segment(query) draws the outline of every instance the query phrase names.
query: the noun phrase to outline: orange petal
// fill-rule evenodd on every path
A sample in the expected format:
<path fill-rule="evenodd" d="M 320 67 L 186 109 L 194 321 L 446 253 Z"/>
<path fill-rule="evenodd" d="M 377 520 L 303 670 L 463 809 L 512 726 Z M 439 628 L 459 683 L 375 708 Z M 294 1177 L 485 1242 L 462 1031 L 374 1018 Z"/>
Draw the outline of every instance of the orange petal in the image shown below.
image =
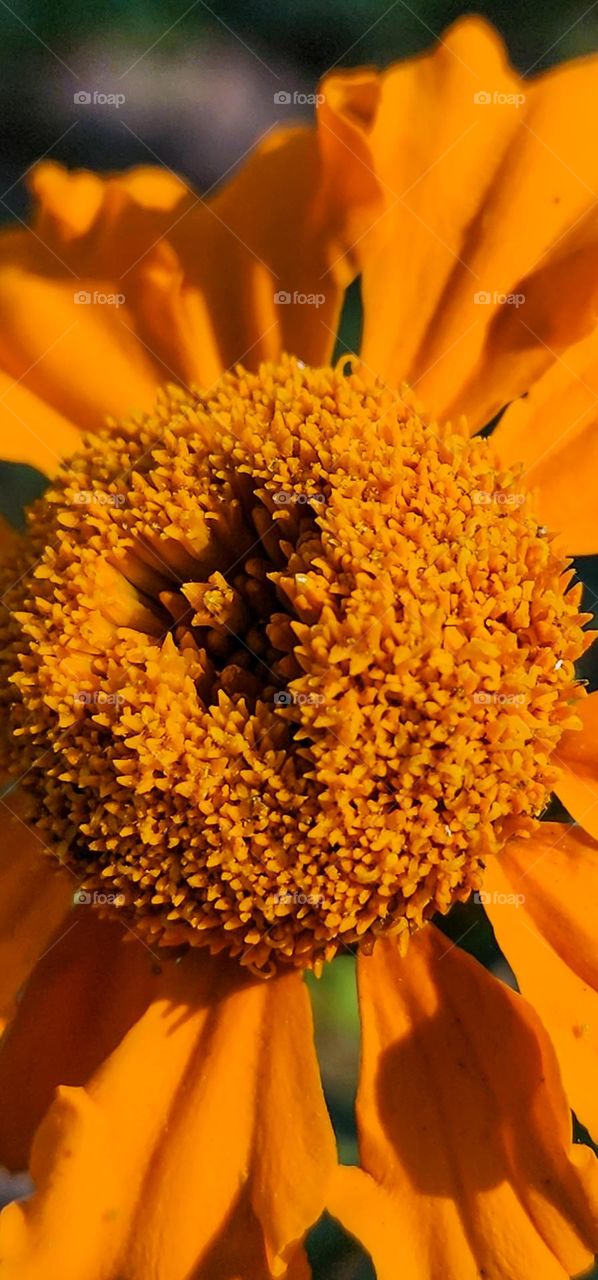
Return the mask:
<path fill-rule="evenodd" d="M 574 820 L 586 829 L 594 838 L 598 840 L 598 693 L 593 693 L 582 699 L 575 707 L 575 714 L 582 720 L 582 730 L 571 730 L 564 733 L 552 758 L 553 762 L 563 770 L 555 787 L 556 793 Z"/>
<path fill-rule="evenodd" d="M 44 161 L 35 166 L 30 179 L 31 189 L 39 203 L 35 219 L 35 230 L 41 239 L 58 239 L 64 245 L 73 244 L 100 229 L 97 224 L 99 213 L 104 212 L 105 218 L 102 224 L 103 235 L 94 245 L 96 256 L 107 264 L 111 254 L 126 255 L 134 245 L 124 246 L 120 237 L 114 245 L 110 234 L 111 226 L 117 223 L 123 211 L 130 215 L 132 205 L 152 213 L 170 213 L 178 207 L 187 194 L 186 184 L 170 171 L 151 166 L 141 166 L 109 179 L 89 171 L 69 172 L 54 161 Z"/>
<path fill-rule="evenodd" d="M 521 462 L 524 467 L 526 486 L 538 489 L 538 510 L 543 523 L 551 530 L 562 534 L 562 546 L 569 555 L 593 554 L 598 551 L 598 532 L 596 521 L 598 498 L 593 482 L 598 469 L 598 329 L 589 337 L 567 350 L 565 357 L 554 364 L 532 388 L 528 396 L 511 404 L 502 417 L 493 435 L 493 442 L 505 467 Z"/>
<path fill-rule="evenodd" d="M 2 460 L 26 463 L 50 475 L 55 474 L 62 458 L 76 450 L 80 433 L 74 425 L 35 394 L 22 383 L 0 371 L 0 456 Z"/>
<path fill-rule="evenodd" d="M 355 250 L 362 269 L 364 308 L 363 358 L 390 382 L 408 380 L 432 415 L 467 414 L 473 428 L 483 425 L 501 406 L 528 387 L 557 352 L 584 335 L 595 323 L 597 297 L 598 223 L 593 212 L 598 181 L 598 158 L 590 136 L 575 123 L 596 110 L 596 64 L 593 59 L 574 63 L 524 83 L 508 65 L 500 39 L 481 18 L 460 18 L 431 53 L 395 65 L 380 77 L 378 104 L 362 114 L 361 141 L 368 154 L 363 166 L 364 182 L 378 181 L 380 202 Z M 513 294 L 525 294 L 523 306 L 502 300 Z M 335 73 L 331 88 L 336 97 L 341 76 Z"/>
<path fill-rule="evenodd" d="M 209 200 L 200 199 L 180 178 L 148 167 L 108 178 L 85 172 L 69 174 L 50 161 L 39 165 L 31 181 L 38 203 L 32 232 L 8 232 L 0 241 L 0 368 L 79 427 L 94 428 L 109 414 L 117 416 L 152 408 L 157 384 L 171 380 L 209 384 L 240 359 L 252 367 L 287 348 L 311 363 L 324 363 L 332 349 L 344 288 L 356 270 L 345 258 L 344 245 L 357 226 L 351 211 L 362 206 L 365 191 L 354 175 L 357 164 L 329 134 L 309 129 L 284 129 L 271 134 L 232 181 Z"/>
<path fill-rule="evenodd" d="M 66 1280 L 101 1280 L 126 1274 L 128 1280 L 186 1280 L 205 1260 L 207 1276 L 234 1274 L 240 1248 L 239 1229 L 251 1229 L 247 1247 L 257 1280 L 289 1274 L 300 1277 L 305 1269 L 297 1253 L 303 1234 L 323 1209 L 326 1186 L 335 1164 L 334 1140 L 323 1099 L 314 1051 L 308 995 L 297 973 L 266 982 L 246 980 L 235 964 L 201 953 L 191 953 L 179 963 L 164 961 L 162 974 L 153 973 L 153 1000 L 84 1088 L 63 1087 L 36 1135 L 30 1168 L 38 1191 L 29 1202 L 10 1206 L 0 1218 L 0 1253 L 7 1279 L 44 1280 L 51 1272 Z M 131 948 L 125 947 L 124 966 L 131 962 Z M 214 1271 L 216 1256 L 223 1270 Z"/>
<path fill-rule="evenodd" d="M 43 162 L 33 172 L 32 187 L 38 202 L 35 231 L 79 281 L 78 287 L 94 298 L 97 292 L 119 298 L 119 305 L 77 304 L 77 317 L 87 324 L 99 312 L 119 359 L 124 358 L 125 382 L 113 378 L 109 393 L 118 402 L 107 406 L 101 401 L 102 414 L 121 416 L 136 408 L 151 409 L 157 384 L 186 379 L 180 320 L 180 301 L 188 265 L 178 259 L 169 234 L 180 225 L 198 200 L 185 181 L 164 170 L 146 166 L 106 177 L 85 171 L 69 172 L 53 162 Z M 191 337 L 208 356 L 214 339 L 208 316 Z M 129 386 L 126 377 L 126 361 L 131 363 Z M 212 263 L 212 268 L 219 271 L 223 265 Z"/>
<path fill-rule="evenodd" d="M 506 404 L 529 389 L 555 361 L 568 360 L 568 348 L 584 339 L 595 327 L 598 309 L 598 221 L 592 208 L 579 222 L 574 217 L 571 229 L 540 254 L 540 266 L 533 265 L 513 289 L 501 290 L 515 299 L 514 303 L 501 304 L 490 320 L 483 348 L 464 385 L 453 392 L 453 399 L 444 403 L 444 415 L 451 418 L 464 413 L 473 431 L 487 422 Z M 440 361 L 433 374 L 440 385 L 443 365 Z M 426 400 L 427 390 L 424 378 L 418 388 L 419 394 Z M 594 68 L 591 84 L 596 84 L 596 72 Z M 554 298 L 559 298 L 559 307 L 554 306 Z M 548 87 L 548 102 L 552 101 Z"/>
<path fill-rule="evenodd" d="M 223 1230 L 214 1245 L 202 1259 L 199 1273 L 193 1273 L 203 1280 L 254 1280 L 272 1280 L 272 1274 L 265 1255 L 262 1230 L 251 1206 L 247 1193 L 241 1193 Z M 303 1245 L 294 1248 L 288 1264 L 280 1274 L 286 1280 L 312 1280 L 312 1274 Z"/>
<path fill-rule="evenodd" d="M 350 1230 L 356 1229 L 373 1259 L 379 1280 L 396 1280 L 397 1265 L 404 1280 L 441 1275 L 447 1280 L 478 1280 L 481 1274 L 497 1280 L 529 1280 L 530 1276 L 559 1280 L 590 1265 L 598 1226 L 598 1166 L 591 1150 L 572 1146 L 570 1116 L 549 1039 L 530 1006 L 430 925 L 412 940 L 406 960 L 392 941 L 378 942 L 372 957 L 358 960 L 363 1051 L 358 1103 L 361 1161 L 379 1189 L 380 1226 L 371 1181 L 361 1182 L 369 1213 L 359 1207 L 359 1171 L 339 1173 L 328 1204 Z"/>
<path fill-rule="evenodd" d="M 102 425 L 108 414 L 121 416 L 135 409 L 151 409 L 160 379 L 157 369 L 135 335 L 135 318 L 126 304 L 92 302 L 93 297 L 114 298 L 121 291 L 112 277 L 100 275 L 93 261 L 82 263 L 78 271 L 70 267 L 62 253 L 56 261 L 55 252 L 24 232 L 6 232 L 0 239 L 0 365 L 9 383 L 15 381 L 51 407 L 47 427 L 50 441 L 58 420 L 65 419 L 86 430 Z M 4 426 L 0 443 L 0 457 L 5 453 L 1 441 L 9 438 Z M 14 434 L 17 424 L 9 413 L 6 419 Z"/>
<path fill-rule="evenodd" d="M 571 1105 L 584 1124 L 598 1136 L 598 960 L 595 937 L 598 912 L 598 845 L 585 833 L 564 824 L 542 823 L 537 834 L 528 840 L 511 840 L 499 858 L 490 859 L 484 886 L 484 902 L 502 950 L 515 973 L 522 993 L 532 1001 L 551 1037 Z"/>
<path fill-rule="evenodd" d="M 262 359 L 276 360 L 282 351 L 289 351 L 314 366 L 328 362 L 333 348 L 344 289 L 356 273 L 355 263 L 349 260 L 347 245 L 359 231 L 372 194 L 363 182 L 360 162 L 351 149 L 358 128 L 348 127 L 349 148 L 326 126 L 327 106 L 322 107 L 318 131 L 294 128 L 276 131 L 257 150 L 231 183 L 208 202 L 199 202 L 173 227 L 169 240 L 185 273 L 175 292 L 167 279 L 175 267 L 164 259 L 147 286 L 149 292 L 161 289 L 165 307 L 148 306 L 153 344 L 171 342 L 183 360 L 185 380 L 207 381 L 238 361 L 254 369 Z M 210 342 L 198 340 L 208 324 L 213 328 Z"/>
<path fill-rule="evenodd" d="M 84 1085 L 115 1048 L 152 999 L 155 982 L 151 954 L 116 923 L 101 918 L 91 905 L 77 906 L 69 916 L 69 928 L 36 966 L 22 996 L 15 1016 L 0 1045 L 0 1164 L 16 1171 L 27 1168 L 34 1133 L 51 1103 L 58 1085 Z"/>
<path fill-rule="evenodd" d="M 56 870 L 40 839 L 26 823 L 26 808 L 23 796 L 14 790 L 0 802 L 0 1033 L 5 1027 L 15 1012 L 17 994 L 42 953 L 53 944 L 56 933 L 69 927 L 66 917 L 70 910 L 75 882 L 71 875 Z"/>

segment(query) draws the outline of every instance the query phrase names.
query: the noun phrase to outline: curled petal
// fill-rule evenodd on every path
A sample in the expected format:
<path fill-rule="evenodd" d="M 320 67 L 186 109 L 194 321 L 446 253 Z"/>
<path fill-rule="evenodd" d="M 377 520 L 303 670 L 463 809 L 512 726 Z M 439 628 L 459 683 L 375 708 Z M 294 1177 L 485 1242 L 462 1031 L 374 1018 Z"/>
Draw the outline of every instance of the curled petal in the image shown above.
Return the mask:
<path fill-rule="evenodd" d="M 75 446 L 74 428 L 95 429 L 110 415 L 118 417 L 152 409 L 158 385 L 170 381 L 208 385 L 239 360 L 253 368 L 263 359 L 276 359 L 285 348 L 314 364 L 325 363 L 332 350 L 344 289 L 357 269 L 348 247 L 368 197 L 357 177 L 357 164 L 327 130 L 279 129 L 264 140 L 238 174 L 215 195 L 203 200 L 182 180 L 157 168 L 141 168 L 105 178 L 85 171 L 69 173 L 53 162 L 42 162 L 33 173 L 32 186 L 36 202 L 32 231 L 9 231 L 0 238 L 0 368 L 15 403 L 4 403 L 6 453 L 53 471 L 56 456 Z M 39 402 L 51 406 L 45 428 Z M 21 444 L 8 443 L 17 434 Z"/>
<path fill-rule="evenodd" d="M 596 839 L 598 839 L 598 693 L 592 693 L 577 704 L 575 710 L 582 722 L 582 730 L 570 730 L 563 734 L 553 760 L 561 767 L 561 775 L 555 786 L 557 794 L 573 818 L 578 823 Z"/>
<path fill-rule="evenodd" d="M 568 350 L 564 359 L 555 362 L 532 388 L 528 396 L 511 404 L 502 417 L 493 435 L 493 442 L 504 466 L 523 464 L 526 485 L 538 491 L 538 509 L 540 518 L 551 532 L 556 532 L 565 552 L 573 555 L 594 554 L 598 549 L 598 535 L 595 516 L 598 499 L 594 480 L 598 467 L 598 329 L 588 337 Z"/>
<path fill-rule="evenodd" d="M 527 1280 L 535 1274 L 560 1280 L 590 1265 L 598 1233 L 598 1167 L 591 1151 L 571 1145 L 570 1117 L 549 1039 L 530 1006 L 430 925 L 414 939 L 404 960 L 392 940 L 378 943 L 372 957 L 359 960 L 359 983 L 363 1038 L 363 1054 L 358 1100 L 361 1163 L 372 1181 L 361 1182 L 359 1171 L 338 1171 L 328 1205 L 350 1231 L 355 1229 L 372 1255 L 379 1280 L 395 1280 L 398 1265 L 403 1276 L 436 1280 L 471 1280 L 485 1274 L 496 1280 Z M 360 1207 L 361 1186 L 371 1214 Z M 380 1193 L 378 1218 L 375 1190 Z"/>
<path fill-rule="evenodd" d="M 254 1262 L 256 1279 L 306 1274 L 301 1242 L 306 1230 L 320 1214 L 335 1161 L 334 1139 L 324 1104 L 312 1042 L 308 995 L 297 973 L 265 983 L 240 977 L 238 967 L 198 952 L 160 967 L 142 946 L 131 941 L 121 952 L 122 975 L 131 1001 L 138 983 L 141 1009 L 132 1026 L 83 1087 L 61 1087 L 35 1138 L 30 1165 L 37 1190 L 30 1202 L 9 1206 L 0 1220 L 0 1251 L 6 1276 L 21 1280 L 45 1280 L 53 1268 L 65 1280 L 113 1280 L 126 1273 L 128 1280 L 186 1280 L 190 1276 L 236 1275 L 242 1234 Z M 98 1014 L 110 1025 L 112 1014 Z"/>
<path fill-rule="evenodd" d="M 57 871 L 39 838 L 26 821 L 26 802 L 21 792 L 14 791 L 0 801 L 0 1032 L 4 1029 L 14 1015 L 18 993 L 40 957 L 70 925 L 68 918 L 76 883 L 70 873 Z"/>
<path fill-rule="evenodd" d="M 598 305 L 598 221 L 594 210 L 598 176 L 596 153 L 588 134 L 573 123 L 596 110 L 596 61 L 584 59 L 525 82 L 509 67 L 501 40 L 482 19 L 467 16 L 452 26 L 432 51 L 393 66 L 362 92 L 361 108 L 352 112 L 343 107 L 342 85 L 355 83 L 355 73 L 336 73 L 322 86 L 338 106 L 337 134 L 348 124 L 359 131 L 359 145 L 352 144 L 353 155 L 361 162 L 363 189 L 379 185 L 366 232 L 361 231 L 354 248 L 361 269 L 364 306 L 363 359 L 392 383 L 410 382 L 430 414 L 450 417 L 465 413 L 473 429 L 483 425 L 507 402 L 527 389 L 565 347 L 580 339 L 594 327 Z"/>
<path fill-rule="evenodd" d="M 570 1103 L 579 1117 L 594 1135 L 598 1135 L 598 1102 L 596 1083 L 598 1072 L 598 959 L 596 953 L 595 924 L 598 913 L 598 844 L 579 829 L 556 823 L 542 823 L 537 834 L 528 840 L 512 840 L 499 857 L 490 861 L 485 882 L 485 906 L 502 950 L 515 973 L 521 992 L 531 1001 L 550 1034 Z"/>

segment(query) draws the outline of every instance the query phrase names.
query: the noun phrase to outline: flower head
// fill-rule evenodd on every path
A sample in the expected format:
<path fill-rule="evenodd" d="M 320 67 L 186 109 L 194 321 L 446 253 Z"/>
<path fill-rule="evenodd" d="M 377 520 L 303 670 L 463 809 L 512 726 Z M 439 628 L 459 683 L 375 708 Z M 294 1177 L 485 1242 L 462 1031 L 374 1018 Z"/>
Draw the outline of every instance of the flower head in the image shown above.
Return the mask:
<path fill-rule="evenodd" d="M 571 716 L 574 662 L 584 648 L 579 598 L 511 472 L 497 470 L 490 443 L 456 427 L 424 423 L 411 403 L 359 368 L 313 370 L 287 358 L 280 365 L 226 374 L 209 393 L 166 393 L 153 416 L 90 437 L 37 507 L 21 555 L 34 568 L 19 576 L 11 595 L 13 640 L 4 699 L 12 699 L 10 759 L 33 793 L 39 830 L 80 880 L 154 943 L 210 945 L 267 974 L 286 964 L 318 968 L 348 942 L 370 952 L 376 937 L 389 932 L 406 945 L 410 931 L 480 886 L 484 862 L 544 808 L 556 775 L 548 760 Z"/>

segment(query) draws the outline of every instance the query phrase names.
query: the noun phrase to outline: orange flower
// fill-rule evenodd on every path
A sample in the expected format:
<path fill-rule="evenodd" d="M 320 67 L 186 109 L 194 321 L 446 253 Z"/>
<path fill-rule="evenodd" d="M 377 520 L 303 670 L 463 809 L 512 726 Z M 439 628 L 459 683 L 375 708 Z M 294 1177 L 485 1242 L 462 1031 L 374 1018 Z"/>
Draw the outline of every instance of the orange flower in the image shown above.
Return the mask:
<path fill-rule="evenodd" d="M 598 1168 L 590 1148 L 572 1145 L 569 1104 L 595 1133 L 598 976 L 592 936 L 598 890 L 596 695 L 584 696 L 573 666 L 591 640 L 566 556 L 597 552 L 592 482 L 577 472 L 593 455 L 598 383 L 596 156 L 578 123 L 595 110 L 595 61 L 580 62 L 523 83 L 507 65 L 496 37 L 476 18 L 452 27 L 435 51 L 384 72 L 338 72 L 325 79 L 316 127 L 277 132 L 213 201 L 201 201 L 179 178 L 149 169 L 107 179 L 42 163 L 32 179 L 38 205 L 32 230 L 5 233 L 0 245 L 0 417 L 3 457 L 34 463 L 54 478 L 22 536 L 3 531 L 3 769 L 11 784 L 3 799 L 0 1013 L 7 1028 L 0 1049 L 0 1159 L 13 1170 L 30 1166 L 36 1193 L 0 1217 L 0 1263 L 8 1280 L 306 1280 L 305 1233 L 327 1207 L 370 1251 L 379 1279 L 567 1277 L 588 1268 L 598 1243 Z M 318 971 L 343 947 L 356 948 L 363 1041 L 358 1107 L 361 1169 L 340 1167 L 319 1079 L 303 968 Z M 523 994 L 515 993 L 445 938 L 432 919 L 475 891 L 485 905 Z M 345 288 L 360 273 L 365 323 L 360 358 L 329 366 Z M 554 788 L 579 826 L 537 822 Z M 490 442 L 478 433 L 506 405 Z"/>

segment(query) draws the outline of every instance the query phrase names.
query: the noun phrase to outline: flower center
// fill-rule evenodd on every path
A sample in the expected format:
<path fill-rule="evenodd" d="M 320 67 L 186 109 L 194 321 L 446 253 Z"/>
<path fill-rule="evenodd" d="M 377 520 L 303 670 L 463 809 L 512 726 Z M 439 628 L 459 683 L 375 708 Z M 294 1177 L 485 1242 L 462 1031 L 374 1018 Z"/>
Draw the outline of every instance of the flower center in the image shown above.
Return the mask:
<path fill-rule="evenodd" d="M 571 715 L 575 659 L 584 648 L 578 597 L 512 473 L 497 472 L 489 441 L 468 438 L 463 427 L 428 425 L 417 416 L 408 393 L 396 395 L 360 368 L 310 369 L 287 357 L 279 365 L 225 374 L 209 393 L 164 392 L 154 415 L 92 435 L 32 513 L 21 562 L 6 569 L 10 607 L 2 693 L 10 705 L 9 766 L 31 791 L 35 822 L 48 846 L 78 874 L 85 896 L 124 919 L 153 945 L 193 944 L 226 949 L 263 974 L 286 964 L 318 968 L 344 944 L 371 948 L 378 934 L 393 932 L 406 944 L 409 933 L 480 885 L 483 861 L 542 810 L 555 777 L 548 759 Z"/>

